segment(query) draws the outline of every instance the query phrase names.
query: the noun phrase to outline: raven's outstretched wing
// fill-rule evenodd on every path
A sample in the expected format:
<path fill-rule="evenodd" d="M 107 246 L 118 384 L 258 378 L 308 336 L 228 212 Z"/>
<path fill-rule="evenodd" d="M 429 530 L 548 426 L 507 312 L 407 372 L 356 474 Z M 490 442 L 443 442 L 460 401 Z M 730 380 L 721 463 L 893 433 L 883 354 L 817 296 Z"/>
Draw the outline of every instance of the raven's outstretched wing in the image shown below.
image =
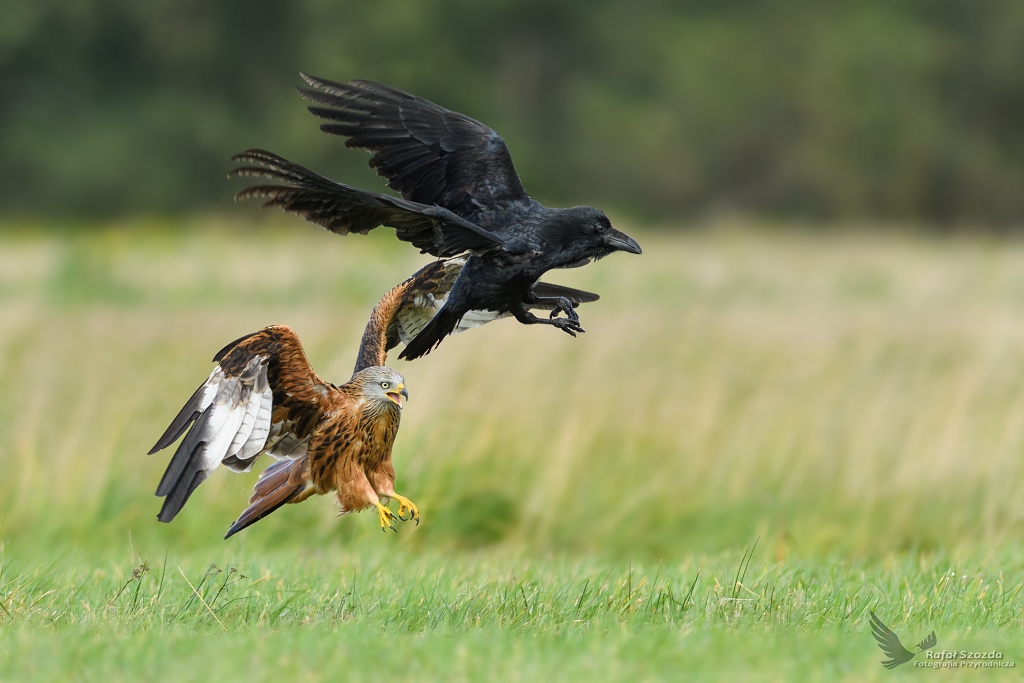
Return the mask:
<path fill-rule="evenodd" d="M 883 653 L 891 659 L 881 662 L 885 668 L 890 669 L 906 662 L 913 658 L 914 654 L 904 647 L 896 634 L 890 629 L 871 611 L 871 617 L 870 622 L 873 635 Z"/>
<path fill-rule="evenodd" d="M 936 645 L 937 641 L 936 633 L 933 630 L 933 632 L 919 643 L 918 643 L 916 647 L 919 651 L 923 652 L 930 649 Z"/>
<path fill-rule="evenodd" d="M 235 199 L 264 198 L 263 208 L 277 207 L 300 216 L 338 234 L 353 232 L 364 234 L 381 225 L 395 228 L 397 237 L 418 247 L 422 252 L 441 257 L 452 256 L 470 250 L 485 250 L 502 246 L 501 240 L 493 234 L 439 206 L 428 206 L 394 197 L 376 194 L 335 182 L 267 151 L 252 149 L 235 156 L 232 161 L 248 164 L 232 171 L 230 176 L 259 176 L 279 181 L 285 184 L 251 186 L 236 194 Z"/>
<path fill-rule="evenodd" d="M 377 82 L 357 80 L 342 84 L 300 74 L 313 89 L 299 88 L 300 96 L 316 105 L 308 108 L 313 114 L 330 122 L 320 125 L 323 131 L 348 137 L 347 146 L 373 151 L 369 164 L 407 199 L 418 203 L 445 207 L 462 216 L 481 209 L 495 208 L 505 203 L 529 199 L 516 171 L 504 140 L 491 128 L 465 115 L 448 110 L 427 100 Z"/>
<path fill-rule="evenodd" d="M 310 367 L 297 336 L 287 326 L 272 326 L 232 342 L 213 358 L 218 365 L 185 405 L 151 450 L 150 454 L 166 448 L 186 432 L 159 484 L 156 495 L 166 498 L 157 519 L 170 522 L 182 508 L 194 490 L 222 463 L 235 471 L 248 471 L 262 452 L 277 458 L 298 458 L 305 454 L 308 439 L 321 415 L 325 384 Z"/>
<path fill-rule="evenodd" d="M 407 344 L 418 335 L 445 304 L 466 262 L 465 257 L 434 261 L 385 294 L 373 310 L 363 336 L 353 375 L 366 367 L 386 364 L 386 353 L 401 342 Z M 533 286 L 533 292 L 542 297 L 565 297 L 575 304 L 591 302 L 600 299 L 597 294 L 562 286 L 539 282 Z M 455 333 L 467 330 L 510 315 L 493 311 L 471 310 L 458 322 Z M 554 306 L 549 302 L 528 305 L 535 309 L 549 309 Z"/>

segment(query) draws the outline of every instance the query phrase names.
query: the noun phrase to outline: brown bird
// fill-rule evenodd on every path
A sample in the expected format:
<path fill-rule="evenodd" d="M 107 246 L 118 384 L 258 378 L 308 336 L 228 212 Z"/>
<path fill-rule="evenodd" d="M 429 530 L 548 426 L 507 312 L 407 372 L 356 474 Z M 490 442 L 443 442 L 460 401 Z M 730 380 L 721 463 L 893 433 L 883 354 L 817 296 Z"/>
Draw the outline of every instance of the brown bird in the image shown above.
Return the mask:
<path fill-rule="evenodd" d="M 311 368 L 296 333 L 286 325 L 271 326 L 231 343 L 214 357 L 218 365 L 177 416 L 151 452 L 167 447 L 190 426 L 157 488 L 157 496 L 167 496 L 157 519 L 167 523 L 177 515 L 197 486 L 221 463 L 235 471 L 248 471 L 263 452 L 280 460 L 262 473 L 248 507 L 227 531 L 226 539 L 287 503 L 299 503 L 314 494 L 336 493 L 342 514 L 376 506 L 382 529 L 394 528 L 395 516 L 385 504 L 392 497 L 400 502 L 399 517 L 420 518 L 416 505 L 393 490 L 395 472 L 391 462 L 391 449 L 399 427 L 402 397 L 409 397 L 402 376 L 391 368 L 375 365 L 362 370 L 340 387 L 323 380 Z"/>
<path fill-rule="evenodd" d="M 399 427 L 403 398 L 409 399 L 402 374 L 385 366 L 387 352 L 401 341 L 412 339 L 444 303 L 466 259 L 449 259 L 433 262 L 387 293 L 373 309 L 362 338 L 352 379 L 339 387 L 320 378 L 311 367 L 296 333 L 286 325 L 271 326 L 230 343 L 214 356 L 217 366 L 180 411 L 149 453 L 165 449 L 185 433 L 155 493 L 166 498 L 157 519 L 170 523 L 196 489 L 220 463 L 237 472 L 248 472 L 264 452 L 278 460 L 261 473 L 248 507 L 229 528 L 226 539 L 287 504 L 301 502 L 312 495 L 336 492 L 341 514 L 376 507 L 382 530 L 395 529 L 394 520 L 420 520 L 419 510 L 411 500 L 393 491 L 395 475 L 390 452 Z M 536 288 L 553 288 L 576 303 L 594 300 L 596 295 L 537 282 Z M 475 327 L 502 316 L 490 311 L 464 317 L 459 330 Z M 397 517 L 387 506 L 392 498 L 400 503 Z"/>

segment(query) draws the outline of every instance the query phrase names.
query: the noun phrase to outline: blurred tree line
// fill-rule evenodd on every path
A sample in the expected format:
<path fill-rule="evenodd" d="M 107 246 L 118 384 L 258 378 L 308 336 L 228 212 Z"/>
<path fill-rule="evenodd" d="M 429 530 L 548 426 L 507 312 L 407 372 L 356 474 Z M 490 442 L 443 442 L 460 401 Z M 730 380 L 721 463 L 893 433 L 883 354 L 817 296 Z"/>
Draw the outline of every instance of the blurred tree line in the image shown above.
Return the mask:
<path fill-rule="evenodd" d="M 485 121 L 505 136 L 525 183 L 534 196 L 556 203 L 595 203 L 646 218 L 673 220 L 724 210 L 803 218 L 869 218 L 1005 225 L 1024 218 L 1024 3 L 1019 0 L 872 0 L 840 2 L 730 0 L 659 1 L 593 0 L 292 0 L 6 0 L 0 24 L 0 213 L 94 216 L 226 208 L 234 186 L 224 179 L 232 152 L 259 145 L 341 180 L 381 189 L 362 153 L 343 149 L 343 139 L 322 135 L 292 88 L 300 70 L 331 79 L 373 78 L 407 89 Z"/>

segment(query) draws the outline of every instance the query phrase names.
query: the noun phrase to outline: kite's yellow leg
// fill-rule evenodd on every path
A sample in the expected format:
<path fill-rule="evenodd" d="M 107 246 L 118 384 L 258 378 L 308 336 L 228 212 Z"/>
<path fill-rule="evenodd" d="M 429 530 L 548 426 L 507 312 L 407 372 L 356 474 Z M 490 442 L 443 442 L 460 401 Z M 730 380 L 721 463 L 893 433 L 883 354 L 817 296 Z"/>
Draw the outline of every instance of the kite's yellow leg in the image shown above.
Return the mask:
<path fill-rule="evenodd" d="M 415 520 L 418 526 L 420 517 L 417 506 L 409 499 L 398 494 L 394 494 L 391 496 L 401 504 L 398 513 L 398 518 L 403 521 L 406 521 Z M 404 516 L 407 511 L 411 514 L 410 519 L 406 520 Z"/>
<path fill-rule="evenodd" d="M 379 519 L 381 525 L 382 531 L 386 531 L 389 527 L 392 530 L 398 532 L 393 523 L 397 519 L 394 514 L 390 509 L 379 502 L 374 503 L 377 508 Z"/>

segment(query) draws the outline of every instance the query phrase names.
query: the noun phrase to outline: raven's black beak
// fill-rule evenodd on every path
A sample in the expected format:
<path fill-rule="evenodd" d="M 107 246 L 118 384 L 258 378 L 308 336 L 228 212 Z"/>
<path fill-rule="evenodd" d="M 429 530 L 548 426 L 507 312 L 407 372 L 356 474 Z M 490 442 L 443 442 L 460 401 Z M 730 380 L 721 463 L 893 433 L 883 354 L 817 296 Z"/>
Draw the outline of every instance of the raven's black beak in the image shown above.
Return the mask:
<path fill-rule="evenodd" d="M 633 239 L 624 233 L 611 228 L 605 235 L 605 242 L 615 250 L 619 250 L 638 255 L 642 253 L 640 245 Z"/>

